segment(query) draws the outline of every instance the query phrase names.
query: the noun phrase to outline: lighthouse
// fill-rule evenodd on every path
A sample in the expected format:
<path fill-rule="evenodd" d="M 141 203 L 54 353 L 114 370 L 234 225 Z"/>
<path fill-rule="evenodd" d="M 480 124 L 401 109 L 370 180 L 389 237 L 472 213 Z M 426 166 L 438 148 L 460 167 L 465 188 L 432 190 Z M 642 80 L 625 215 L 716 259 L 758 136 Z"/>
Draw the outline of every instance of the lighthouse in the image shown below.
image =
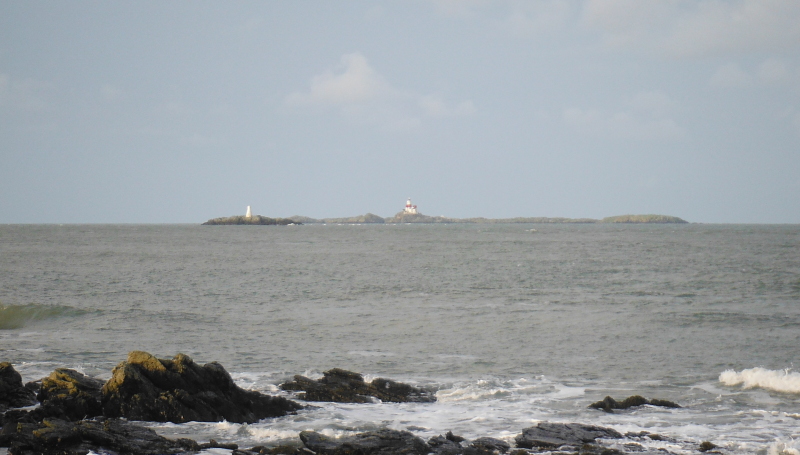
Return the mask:
<path fill-rule="evenodd" d="M 251 211 L 251 207 L 249 206 L 247 206 L 245 217 L 246 218 L 251 218 L 252 216 Z"/>
<path fill-rule="evenodd" d="M 412 205 L 411 199 L 409 197 L 406 204 L 403 213 L 408 214 L 417 214 L 417 207 L 416 205 Z"/>

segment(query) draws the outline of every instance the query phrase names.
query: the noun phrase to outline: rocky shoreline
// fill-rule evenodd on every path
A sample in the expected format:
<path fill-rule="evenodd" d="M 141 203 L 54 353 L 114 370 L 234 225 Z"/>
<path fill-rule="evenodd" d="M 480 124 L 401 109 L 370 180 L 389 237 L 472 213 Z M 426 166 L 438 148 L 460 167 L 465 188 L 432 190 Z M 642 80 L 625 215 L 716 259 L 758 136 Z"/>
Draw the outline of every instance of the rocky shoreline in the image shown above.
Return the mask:
<path fill-rule="evenodd" d="M 280 418 L 309 407 L 291 399 L 243 389 L 236 385 L 226 370 L 217 361 L 199 365 L 186 355 L 179 354 L 171 359 L 159 359 L 145 352 L 133 351 L 113 369 L 111 378 L 104 382 L 71 369 L 59 368 L 41 380 L 25 383 L 10 363 L 0 362 L 0 447 L 7 447 L 10 455 L 54 454 L 73 455 L 93 453 L 116 454 L 164 454 L 195 453 L 208 449 L 227 449 L 238 455 L 269 454 L 306 455 L 454 455 L 603 454 L 648 453 L 666 455 L 668 451 L 648 452 L 636 440 L 663 440 L 663 436 L 647 433 L 623 435 L 614 429 L 580 423 L 539 422 L 536 426 L 519 429 L 513 445 L 498 438 L 482 437 L 469 441 L 448 431 L 425 441 L 411 432 L 384 428 L 334 439 L 314 431 L 300 431 L 296 443 L 274 447 L 257 446 L 242 450 L 237 444 L 197 441 L 185 438 L 169 439 L 134 421 L 186 423 L 190 421 L 252 423 L 269 418 Z M 318 381 L 298 375 L 278 387 L 294 394 L 297 400 L 312 402 L 367 403 L 371 402 L 406 403 L 431 403 L 437 400 L 433 391 L 382 378 L 366 383 L 361 374 L 336 368 L 326 371 Z M 681 407 L 670 401 L 633 396 L 621 401 L 608 397 L 589 406 L 607 412 L 637 406 Z M 704 442 L 695 448 L 701 452 L 715 453 L 713 443 Z"/>

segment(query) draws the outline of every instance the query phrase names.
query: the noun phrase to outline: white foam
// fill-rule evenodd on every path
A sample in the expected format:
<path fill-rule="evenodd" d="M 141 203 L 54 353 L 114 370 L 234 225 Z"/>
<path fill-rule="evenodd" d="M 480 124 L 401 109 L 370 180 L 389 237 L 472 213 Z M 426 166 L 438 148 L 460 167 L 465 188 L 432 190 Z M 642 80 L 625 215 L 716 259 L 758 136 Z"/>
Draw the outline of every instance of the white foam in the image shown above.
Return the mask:
<path fill-rule="evenodd" d="M 293 439 L 298 438 L 298 432 L 293 429 L 276 429 L 268 427 L 262 428 L 252 426 L 248 428 L 249 434 L 259 441 L 273 441 Z"/>
<path fill-rule="evenodd" d="M 793 446 L 794 444 L 794 440 L 792 443 L 788 443 L 780 441 L 776 441 L 769 445 L 766 452 L 767 455 L 800 455 L 800 450 Z"/>
<path fill-rule="evenodd" d="M 742 384 L 745 389 L 753 388 L 757 387 L 785 393 L 800 393 L 800 373 L 796 372 L 792 372 L 788 369 L 784 370 L 771 370 L 759 367 L 747 369 L 737 372 L 733 370 L 727 370 L 721 373 L 719 377 L 719 381 L 726 385 L 731 386 Z"/>

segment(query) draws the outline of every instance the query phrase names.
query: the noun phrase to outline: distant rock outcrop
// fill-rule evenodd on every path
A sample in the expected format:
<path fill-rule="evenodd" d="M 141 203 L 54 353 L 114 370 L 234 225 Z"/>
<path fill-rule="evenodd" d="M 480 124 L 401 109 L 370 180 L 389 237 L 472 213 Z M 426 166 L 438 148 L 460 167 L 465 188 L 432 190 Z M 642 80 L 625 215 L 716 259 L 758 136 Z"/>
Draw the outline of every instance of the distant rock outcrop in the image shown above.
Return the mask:
<path fill-rule="evenodd" d="M 365 213 L 367 214 L 352 217 L 344 218 L 326 218 L 320 221 L 329 224 L 382 224 L 385 222 L 384 218 L 374 214 L 370 213 Z"/>
<path fill-rule="evenodd" d="M 338 402 L 351 403 L 366 403 L 372 401 L 371 396 L 385 402 L 432 402 L 436 401 L 435 395 L 429 391 L 387 379 L 379 378 L 375 379 L 370 383 L 366 383 L 361 374 L 337 368 L 323 372 L 324 376 L 318 380 L 313 380 L 297 374 L 293 380 L 280 385 L 281 389 L 291 391 L 302 391 L 298 398 L 308 401 Z"/>
<path fill-rule="evenodd" d="M 401 223 L 458 223 L 462 220 L 440 216 L 430 216 L 419 213 L 409 213 L 402 211 L 398 213 L 393 217 L 384 219 L 386 223 L 400 224 Z"/>
<path fill-rule="evenodd" d="M 601 223 L 639 223 L 662 224 L 686 224 L 688 222 L 680 218 L 672 216 L 664 215 L 646 214 L 648 215 L 624 215 L 602 218 Z"/>
<path fill-rule="evenodd" d="M 279 225 L 302 224 L 302 223 L 289 218 L 272 218 L 259 215 L 254 215 L 250 217 L 240 216 L 223 217 L 211 219 L 201 224 L 204 225 Z"/>
<path fill-rule="evenodd" d="M 639 395 L 633 395 L 619 402 L 609 396 L 607 396 L 602 400 L 589 405 L 590 408 L 599 409 L 610 413 L 614 410 L 621 410 L 639 406 L 648 405 L 672 408 L 680 408 L 681 406 L 671 401 L 659 399 L 653 399 L 649 400 Z"/>
<path fill-rule="evenodd" d="M 179 353 L 172 359 L 159 359 L 145 352 L 132 351 L 125 362 L 120 363 L 112 372 L 112 377 L 102 388 L 102 403 L 104 415 L 108 417 L 124 417 L 129 419 L 179 423 L 194 421 L 216 422 L 224 420 L 237 423 L 252 423 L 265 418 L 283 416 L 303 408 L 297 403 L 282 397 L 275 397 L 242 389 L 235 384 L 229 374 L 219 363 L 213 362 L 200 366 L 194 363 L 190 357 Z"/>
<path fill-rule="evenodd" d="M 625 215 L 605 218 L 601 220 L 588 218 L 538 217 L 490 218 L 479 217 L 467 218 L 453 218 L 441 216 L 430 216 L 419 213 L 412 213 L 401 211 L 391 217 L 383 218 L 377 215 L 370 213 L 363 215 L 345 218 L 330 218 L 318 219 L 297 215 L 286 219 L 297 224 L 378 224 L 382 223 L 395 224 L 417 223 L 422 224 L 446 224 L 450 223 L 475 224 L 582 224 L 605 223 L 649 223 L 653 224 L 674 223 L 686 223 L 688 222 L 678 217 L 663 215 Z M 259 224 L 257 223 L 221 223 L 225 224 Z M 212 224 L 212 220 L 204 224 Z"/>

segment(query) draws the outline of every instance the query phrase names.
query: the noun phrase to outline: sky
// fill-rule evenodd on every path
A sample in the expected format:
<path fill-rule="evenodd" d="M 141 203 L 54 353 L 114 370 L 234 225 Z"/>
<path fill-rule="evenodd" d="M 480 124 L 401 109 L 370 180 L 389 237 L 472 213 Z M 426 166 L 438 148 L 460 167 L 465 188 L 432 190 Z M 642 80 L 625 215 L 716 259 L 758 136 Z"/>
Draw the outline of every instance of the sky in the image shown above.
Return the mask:
<path fill-rule="evenodd" d="M 271 216 L 347 217 L 371 212 L 387 218 L 402 209 L 409 196 L 423 215 L 458 217 L 603 217 L 625 214 L 667 214 L 702 223 L 800 223 L 800 2 L 795 0 L 553 1 L 418 0 L 325 2 L 298 1 L 139 1 L 135 2 L 0 0 L 0 223 L 200 223 L 210 218 L 242 214 L 249 204 L 255 214 Z"/>

